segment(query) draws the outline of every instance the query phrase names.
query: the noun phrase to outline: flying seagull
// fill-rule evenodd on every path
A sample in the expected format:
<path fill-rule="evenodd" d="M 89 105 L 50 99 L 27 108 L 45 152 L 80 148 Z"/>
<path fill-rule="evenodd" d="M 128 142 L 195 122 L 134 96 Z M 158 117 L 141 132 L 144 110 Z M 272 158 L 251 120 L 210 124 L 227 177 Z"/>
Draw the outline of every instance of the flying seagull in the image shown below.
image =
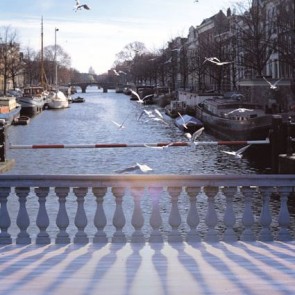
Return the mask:
<path fill-rule="evenodd" d="M 210 58 L 205 57 L 205 59 L 203 63 L 203 64 L 208 61 L 209 62 L 213 63 L 219 66 L 220 66 L 224 65 L 229 64 L 234 62 L 228 61 L 222 61 L 224 62 L 220 61 L 217 57 L 208 57 Z"/>
<path fill-rule="evenodd" d="M 238 108 L 236 109 L 231 111 L 227 113 L 224 114 L 227 116 L 230 114 L 237 113 L 241 113 L 250 112 L 254 110 L 252 109 L 242 108 Z"/>
<path fill-rule="evenodd" d="M 192 143 L 196 142 L 198 138 L 199 138 L 202 133 L 204 129 L 204 127 L 201 127 L 201 128 L 194 132 L 192 136 L 192 134 L 187 132 L 187 133 L 184 134 L 191 143 Z"/>
<path fill-rule="evenodd" d="M 117 170 L 114 172 L 119 173 L 130 172 L 132 171 L 139 170 L 144 173 L 149 172 L 147 171 L 152 171 L 153 169 L 148 166 L 144 164 L 142 164 L 136 163 L 136 165 L 125 168 L 126 169 Z"/>
<path fill-rule="evenodd" d="M 90 7 L 86 4 L 80 4 L 79 0 L 74 1 L 76 2 L 76 5 L 74 7 L 75 12 L 77 12 L 77 11 L 82 9 L 83 8 L 87 10 L 90 10 Z"/>
<path fill-rule="evenodd" d="M 132 94 L 137 98 L 139 103 L 143 103 L 144 102 L 143 99 L 140 98 L 139 94 L 135 91 L 131 89 L 131 94 Z"/>
<path fill-rule="evenodd" d="M 112 120 L 113 123 L 118 126 L 119 129 L 122 129 L 126 127 L 124 125 L 129 116 L 130 115 L 128 115 L 121 124 L 116 122 L 117 121 L 114 121 Z"/>
<path fill-rule="evenodd" d="M 153 146 L 146 144 L 143 145 L 146 147 L 160 150 L 168 150 L 166 149 L 173 145 L 173 143 L 169 143 L 169 144 L 161 146 Z"/>
<path fill-rule="evenodd" d="M 246 151 L 245 150 L 249 148 L 250 146 L 251 145 L 247 145 L 236 151 L 227 151 L 223 150 L 221 151 L 227 154 L 235 156 L 237 158 L 242 158 L 242 153 Z"/>
<path fill-rule="evenodd" d="M 280 79 L 278 80 L 274 83 L 269 82 L 263 75 L 263 79 L 269 84 L 271 90 L 272 88 L 273 90 L 277 89 L 277 84 L 280 83 L 278 82 L 282 80 Z"/>

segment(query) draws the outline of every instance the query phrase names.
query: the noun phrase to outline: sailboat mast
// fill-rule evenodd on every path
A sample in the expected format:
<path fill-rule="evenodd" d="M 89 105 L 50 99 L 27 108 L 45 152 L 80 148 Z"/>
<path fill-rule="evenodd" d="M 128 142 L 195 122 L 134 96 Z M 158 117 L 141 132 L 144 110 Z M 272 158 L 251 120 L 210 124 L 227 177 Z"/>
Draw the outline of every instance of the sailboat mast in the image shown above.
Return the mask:
<path fill-rule="evenodd" d="M 44 63 L 44 59 L 43 54 L 44 56 L 43 47 L 43 15 L 41 18 L 41 55 L 40 68 L 41 66 L 40 71 L 40 80 L 41 86 L 45 88 L 45 86 L 46 82 L 44 78 L 45 78 Z"/>

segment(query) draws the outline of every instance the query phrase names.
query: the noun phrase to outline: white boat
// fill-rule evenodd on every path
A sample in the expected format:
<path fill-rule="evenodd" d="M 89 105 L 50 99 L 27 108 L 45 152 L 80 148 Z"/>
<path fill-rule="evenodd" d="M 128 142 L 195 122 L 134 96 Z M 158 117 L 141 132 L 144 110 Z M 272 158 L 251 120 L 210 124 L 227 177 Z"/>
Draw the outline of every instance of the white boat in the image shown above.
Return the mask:
<path fill-rule="evenodd" d="M 17 102 L 21 105 L 21 115 L 30 116 L 30 117 L 42 112 L 42 111 L 44 107 L 46 97 L 46 93 L 44 91 L 43 87 L 37 86 L 28 86 L 30 87 L 25 87 L 23 91 L 23 95 L 17 98 Z"/>
<path fill-rule="evenodd" d="M 68 108 L 69 106 L 68 98 L 65 96 L 63 92 L 59 91 L 54 91 L 56 92 L 51 92 L 47 97 L 46 107 L 50 109 L 59 109 Z"/>

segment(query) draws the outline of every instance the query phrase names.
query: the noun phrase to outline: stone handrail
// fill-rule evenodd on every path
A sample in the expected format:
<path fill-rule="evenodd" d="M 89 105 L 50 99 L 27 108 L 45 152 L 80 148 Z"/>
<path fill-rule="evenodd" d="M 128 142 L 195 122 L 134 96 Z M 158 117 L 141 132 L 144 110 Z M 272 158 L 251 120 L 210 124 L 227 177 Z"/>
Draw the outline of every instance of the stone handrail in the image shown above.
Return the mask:
<path fill-rule="evenodd" d="M 286 241 L 293 240 L 295 224 L 292 224 L 287 201 L 294 197 L 295 175 L 135 175 L 28 175 L 1 175 L 0 180 L 0 244 L 24 244 L 48 244 L 54 242 L 58 244 L 76 243 L 81 244 L 89 243 L 161 242 L 198 242 L 202 241 L 211 242 L 223 241 L 228 242 L 241 241 L 271 241 L 275 240 Z"/>

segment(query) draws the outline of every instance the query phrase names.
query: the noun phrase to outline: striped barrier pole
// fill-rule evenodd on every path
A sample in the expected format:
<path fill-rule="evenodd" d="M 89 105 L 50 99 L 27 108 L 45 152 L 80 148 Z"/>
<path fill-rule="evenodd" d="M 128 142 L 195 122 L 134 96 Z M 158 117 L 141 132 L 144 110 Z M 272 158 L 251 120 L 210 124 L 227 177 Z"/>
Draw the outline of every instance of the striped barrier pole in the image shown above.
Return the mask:
<path fill-rule="evenodd" d="M 211 141 L 181 142 L 159 143 L 135 143 L 131 144 L 119 143 L 108 143 L 86 144 L 51 144 L 29 145 L 14 145 L 10 144 L 9 147 L 11 149 L 56 149 L 79 148 L 117 148 L 140 147 L 167 147 L 165 146 L 174 147 L 182 147 L 194 145 L 196 146 L 199 145 L 250 145 L 265 144 L 269 144 L 269 138 L 264 140 L 240 141 Z"/>

